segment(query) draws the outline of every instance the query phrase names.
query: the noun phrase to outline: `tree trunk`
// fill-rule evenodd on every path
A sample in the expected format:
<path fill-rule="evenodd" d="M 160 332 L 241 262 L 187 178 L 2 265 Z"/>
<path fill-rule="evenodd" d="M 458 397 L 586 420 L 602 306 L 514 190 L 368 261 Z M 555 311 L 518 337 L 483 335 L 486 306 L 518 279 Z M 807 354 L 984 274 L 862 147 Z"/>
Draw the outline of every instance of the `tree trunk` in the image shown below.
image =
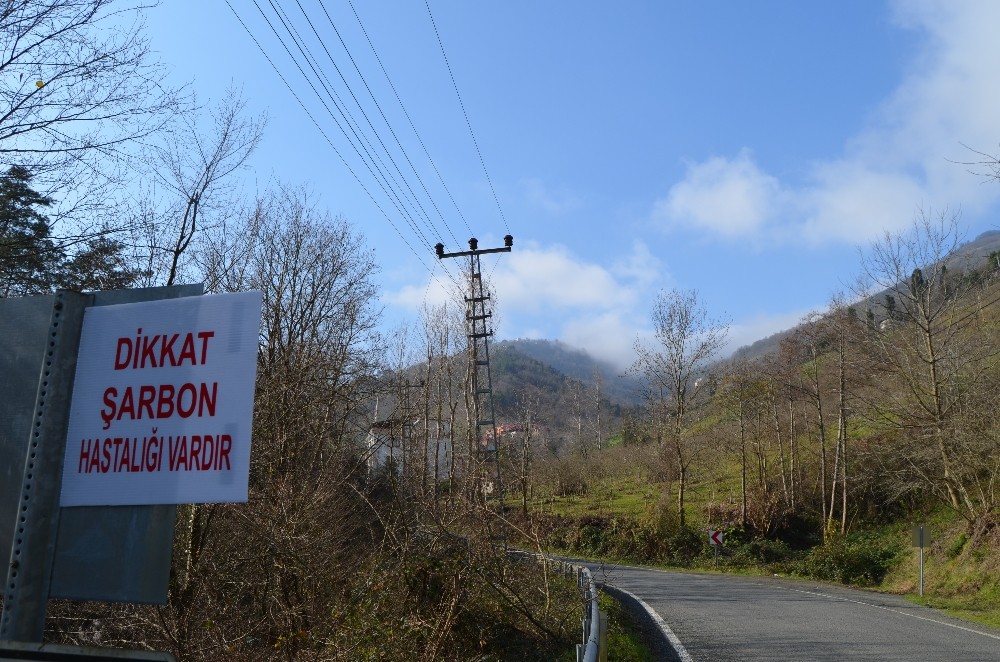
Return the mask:
<path fill-rule="evenodd" d="M 687 470 L 686 466 L 682 463 L 679 468 L 678 493 L 678 515 L 680 528 L 684 528 L 685 524 L 685 496 L 686 476 Z"/>
<path fill-rule="evenodd" d="M 797 499 L 797 487 L 800 483 L 797 473 L 798 466 L 797 459 L 797 444 L 795 435 L 794 414 L 794 402 L 789 391 L 788 403 L 789 415 L 789 442 L 790 464 L 789 468 L 790 486 L 790 504 L 792 509 L 795 510 Z"/>
<path fill-rule="evenodd" d="M 747 462 L 746 439 L 746 425 L 744 408 L 744 404 L 741 397 L 739 405 L 739 426 L 741 450 L 741 527 L 746 530 L 748 523 L 748 502 L 747 479 Z"/>
<path fill-rule="evenodd" d="M 781 425 L 778 413 L 777 402 L 772 393 L 771 404 L 773 417 L 774 429 L 779 451 L 779 467 L 781 476 L 783 500 L 787 507 L 790 503 L 790 497 L 788 481 L 786 477 L 786 458 L 781 431 Z"/>

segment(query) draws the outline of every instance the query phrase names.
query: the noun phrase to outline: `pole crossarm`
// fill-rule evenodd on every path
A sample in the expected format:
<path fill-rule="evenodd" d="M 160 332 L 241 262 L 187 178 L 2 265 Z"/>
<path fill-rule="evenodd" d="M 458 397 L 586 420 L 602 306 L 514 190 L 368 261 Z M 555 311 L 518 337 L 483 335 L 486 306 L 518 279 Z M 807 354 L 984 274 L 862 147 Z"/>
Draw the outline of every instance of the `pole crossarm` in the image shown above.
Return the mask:
<path fill-rule="evenodd" d="M 470 250 L 457 252 L 445 253 L 443 243 L 439 243 L 435 245 L 435 249 L 438 259 L 467 256 L 476 256 L 484 254 L 488 254 L 506 252 L 511 252 L 513 243 L 513 237 L 509 234 L 504 237 L 505 247 L 485 249 L 478 249 L 478 240 L 474 238 L 469 239 Z"/>
<path fill-rule="evenodd" d="M 484 249 L 478 249 L 474 251 L 464 251 L 449 253 L 442 252 L 437 255 L 439 259 L 446 258 L 466 256 L 488 254 L 492 253 L 511 252 L 511 248 L 507 247 L 502 248 Z"/>

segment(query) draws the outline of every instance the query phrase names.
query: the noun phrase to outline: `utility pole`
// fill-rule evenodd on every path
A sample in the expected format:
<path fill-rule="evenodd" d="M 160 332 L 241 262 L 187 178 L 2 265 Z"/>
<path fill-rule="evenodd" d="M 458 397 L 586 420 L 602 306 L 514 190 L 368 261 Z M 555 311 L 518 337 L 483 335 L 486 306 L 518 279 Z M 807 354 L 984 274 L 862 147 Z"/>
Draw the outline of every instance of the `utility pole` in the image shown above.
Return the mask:
<path fill-rule="evenodd" d="M 450 253 L 445 253 L 443 243 L 437 243 L 435 248 L 438 259 L 469 256 L 469 292 L 465 299 L 467 306 L 466 315 L 470 354 L 471 391 L 475 426 L 475 445 L 480 467 L 489 472 L 489 464 L 493 465 L 494 485 L 490 496 L 496 500 L 498 512 L 502 520 L 504 513 L 504 495 L 498 444 L 499 440 L 495 418 L 495 411 L 492 389 L 488 338 L 494 334 L 487 321 L 493 316 L 487 305 L 490 299 L 482 281 L 480 258 L 483 254 L 511 252 L 513 239 L 509 234 L 504 237 L 504 248 L 479 249 L 476 237 L 469 240 L 470 250 Z M 501 525 L 498 537 L 506 547 L 505 527 Z M 483 497 L 487 497 L 487 487 L 485 479 L 481 485 Z"/>

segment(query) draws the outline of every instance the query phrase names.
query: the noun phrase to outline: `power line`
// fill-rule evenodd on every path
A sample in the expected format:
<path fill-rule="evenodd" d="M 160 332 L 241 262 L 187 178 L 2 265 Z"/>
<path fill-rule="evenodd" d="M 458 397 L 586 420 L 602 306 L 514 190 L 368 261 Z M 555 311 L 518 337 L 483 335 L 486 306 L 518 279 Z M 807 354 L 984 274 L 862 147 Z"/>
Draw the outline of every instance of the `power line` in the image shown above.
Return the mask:
<path fill-rule="evenodd" d="M 430 241 L 417 226 L 416 222 L 401 197 L 397 192 L 398 184 L 394 176 L 386 174 L 385 164 L 360 128 L 360 124 L 355 120 L 332 86 L 313 55 L 287 13 L 272 0 L 268 1 L 286 31 L 317 80 L 328 96 L 350 130 L 350 133 L 337 118 L 313 83 L 312 79 L 305 72 L 302 65 L 261 7 L 255 0 L 255 5 L 266 23 L 301 75 L 305 78 L 307 83 L 336 124 L 375 180 L 414 233 L 425 245 L 429 247 Z M 356 103 L 388 156 L 395 163 L 364 111 L 339 68 L 333 63 Z M 424 224 L 434 233 L 433 224 L 424 210 L 424 216 L 429 222 Z M 457 277 L 446 268 L 445 271 L 457 287 Z M 405 178 L 397 165 L 396 169 L 405 182 Z M 321 43 L 324 49 L 329 53 L 325 43 Z M 272 67 L 277 70 L 276 65 L 271 61 Z M 418 201 L 416 205 L 423 209 Z"/>
<path fill-rule="evenodd" d="M 228 7 L 263 55 L 293 97 L 323 137 L 326 142 L 337 155 L 348 171 L 355 179 L 372 202 L 417 260 L 428 272 L 433 279 L 437 280 L 436 276 L 413 247 L 372 194 L 368 188 L 353 169 L 293 88 L 232 5 L 229 0 L 225 0 Z M 453 275 L 446 271 L 457 286 L 457 281 Z"/>
<path fill-rule="evenodd" d="M 429 4 L 429 0 L 424 0 L 436 38 L 455 91 L 480 162 L 482 167 L 505 228 L 509 234 L 510 231 L 508 225 L 493 184 L 488 172 L 485 162 L 463 101 L 453 72 Z"/>
<path fill-rule="evenodd" d="M 289 36 L 339 113 L 351 130 L 349 134 L 331 110 L 329 106 L 273 24 L 255 0 L 255 5 L 269 27 L 308 84 L 375 180 L 414 233 L 424 244 L 429 246 L 430 241 L 416 223 L 397 191 L 398 185 L 395 178 L 384 171 L 385 165 L 351 113 L 335 90 L 331 90 L 332 85 L 286 12 L 272 0 L 268 0 Z M 456 287 L 459 286 L 457 276 L 445 268 L 446 273 Z M 338 73 L 350 92 L 350 87 L 337 66 Z M 365 114 L 352 91 L 351 94 L 362 113 Z M 361 145 L 361 150 L 351 137 L 352 133 Z M 369 124 L 378 139 L 377 133 L 369 120 Z M 427 228 L 432 232 L 437 232 L 432 227 Z M 384 143 L 379 140 L 385 150 Z"/>
<path fill-rule="evenodd" d="M 424 230 L 437 235 L 436 225 L 373 122 L 304 6 L 297 0 L 296 4 L 316 40 L 343 83 L 381 150 L 377 148 L 338 92 L 292 18 L 278 0 L 268 0 L 271 9 L 288 37 L 282 36 L 259 2 L 254 0 L 254 5 L 293 64 L 384 194 L 418 240 L 429 248 L 431 242 Z M 397 147 L 417 180 L 421 189 L 451 238 L 458 240 L 390 122 L 344 38 L 322 0 L 318 0 L 322 10 Z M 307 115 L 393 229 L 426 269 L 426 265 L 398 227 L 333 142 L 275 62 L 228 0 L 227 5 Z M 437 177 L 467 229 L 472 232 L 466 219 L 416 127 L 385 67 L 354 5 L 349 1 L 350 7 L 387 82 Z M 506 228 L 507 223 L 452 70 L 429 4 L 424 2 L 478 158 Z M 456 288 L 460 288 L 455 275 L 445 266 L 444 271 Z M 380 155 L 387 156 L 389 164 Z"/>
<path fill-rule="evenodd" d="M 369 128 L 381 146 L 383 151 L 386 155 L 408 191 L 410 196 L 406 196 L 420 212 L 424 221 L 424 227 L 433 235 L 438 235 L 440 234 L 434 224 L 407 178 L 402 172 L 399 166 L 384 142 L 378 130 L 376 130 L 368 114 L 354 92 L 353 88 L 334 58 L 322 37 L 313 22 L 310 18 L 299 0 L 296 0 L 299 9 L 319 43 L 320 44 L 344 85 L 347 89 L 359 110 L 367 123 Z M 450 233 L 454 239 L 454 234 L 451 229 L 433 198 L 416 169 L 388 119 L 384 113 L 355 59 L 340 33 L 340 32 L 326 8 L 324 4 L 320 1 L 323 12 L 338 38 L 345 52 L 352 63 L 362 83 L 365 87 L 371 99 L 390 132 L 397 146 L 409 165 L 412 172 L 417 179 L 433 207 L 434 207 L 449 233 Z M 391 175 L 387 178 L 380 168 L 378 168 L 384 179 L 393 179 L 391 184 L 386 180 L 386 185 L 392 190 L 392 194 L 396 196 L 394 187 L 399 185 L 395 177 Z M 411 223 L 411 227 L 424 240 L 425 244 L 429 246 L 429 240 L 420 231 L 413 228 Z M 314 71 L 319 66 L 314 56 L 310 66 Z M 338 110 L 347 114 L 347 120 L 350 124 L 350 112 L 338 106 Z M 304 41 L 298 34 L 296 29 L 295 34 L 298 38 L 297 46 L 301 41 L 304 45 Z M 304 50 L 308 53 L 307 58 L 311 55 L 307 46 Z M 378 160 L 384 167 L 385 165 L 379 156 Z M 299 45 L 300 52 L 304 47 Z M 289 29 L 289 25 L 285 25 L 287 31 Z M 357 133 L 352 127 L 352 132 Z M 288 18 L 286 12 L 284 17 Z M 290 18 L 287 22 L 291 23 Z M 364 31 L 363 24 L 361 29 Z M 371 151 L 375 151 L 373 147 Z M 369 155 L 371 154 L 366 150 Z"/>
<path fill-rule="evenodd" d="M 298 7 L 321 47 L 354 101 L 375 137 L 410 194 L 410 198 L 423 216 L 425 223 L 425 227 L 431 234 L 436 234 L 437 230 L 426 211 L 379 134 L 340 68 L 331 54 L 325 42 L 299 1 L 295 0 Z M 397 146 L 409 163 L 409 158 L 384 114 L 354 58 L 329 15 L 323 6 L 324 11 L 329 22 L 367 91 L 375 106 L 393 137 Z M 419 181 L 419 176 L 411 162 L 411 168 Z"/>
<path fill-rule="evenodd" d="M 455 241 L 458 241 L 451 228 L 438 206 L 412 161 L 388 119 L 385 115 L 382 108 L 371 89 L 364 75 L 361 71 L 354 57 L 347 46 L 339 30 L 333 21 L 322 0 L 319 1 L 320 6 L 330 25 L 333 29 L 359 77 L 364 85 L 371 99 L 390 132 L 398 148 L 403 155 L 424 192 L 448 232 Z M 360 19 L 352 4 L 351 3 L 351 8 L 368 43 L 371 48 L 374 55 L 393 92 L 411 127 L 416 135 L 428 158 L 435 170 L 436 173 L 438 171 L 425 147 L 411 120 L 388 75 L 365 29 L 363 24 Z M 443 178 L 440 178 L 440 173 L 438 173 L 440 179 L 443 186 L 450 196 L 450 192 L 444 183 Z M 327 54 L 333 63 L 333 59 L 327 50 Z M 464 222 L 464 218 L 459 210 L 459 214 Z M 315 34 L 316 32 L 315 27 L 313 29 Z M 371 130 L 375 131 L 374 126 Z M 312 28 L 312 24 L 310 20 L 310 25 Z M 399 176 L 403 177 L 401 172 Z M 416 198 L 415 192 L 413 197 Z M 319 38 L 318 33 L 316 38 Z"/>
<path fill-rule="evenodd" d="M 347 0 L 381 70 L 422 149 L 460 218 L 461 218 L 470 235 L 474 233 L 447 185 L 434 160 L 431 156 L 421 136 L 401 99 L 370 38 L 351 0 Z M 323 5 L 322 0 L 320 0 L 321 7 Z"/>
<path fill-rule="evenodd" d="M 367 160 L 341 123 L 333 113 L 313 83 L 312 79 L 306 74 L 301 65 L 258 3 L 254 0 L 254 4 L 294 64 L 357 154 L 373 177 L 393 203 L 399 213 L 404 216 L 407 223 L 417 236 L 429 245 L 429 240 L 417 226 L 414 220 L 393 187 L 389 184 L 387 176 L 375 162 L 375 158 L 364 144 L 366 141 L 359 136 L 355 127 L 352 123 L 349 111 L 345 110 L 338 101 L 339 95 L 332 93 L 327 85 L 327 79 L 314 65 L 307 48 L 301 43 L 297 33 L 287 22 L 283 10 L 277 9 L 273 0 L 268 0 L 286 30 L 315 76 L 330 98 L 359 143 L 367 156 Z M 381 176 L 381 181 L 375 173 L 375 169 Z"/>

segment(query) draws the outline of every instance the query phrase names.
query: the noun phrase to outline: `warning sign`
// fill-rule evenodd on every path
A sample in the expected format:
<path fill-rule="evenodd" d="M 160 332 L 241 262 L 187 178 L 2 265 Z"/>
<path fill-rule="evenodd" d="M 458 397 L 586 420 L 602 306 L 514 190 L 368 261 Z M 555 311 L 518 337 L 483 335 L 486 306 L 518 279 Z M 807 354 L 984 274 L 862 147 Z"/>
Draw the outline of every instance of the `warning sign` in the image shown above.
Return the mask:
<path fill-rule="evenodd" d="M 61 497 L 61 506 L 236 502 L 247 501 L 253 401 L 261 309 L 261 293 L 251 292 L 94 307 L 85 310 L 68 429 Z"/>

